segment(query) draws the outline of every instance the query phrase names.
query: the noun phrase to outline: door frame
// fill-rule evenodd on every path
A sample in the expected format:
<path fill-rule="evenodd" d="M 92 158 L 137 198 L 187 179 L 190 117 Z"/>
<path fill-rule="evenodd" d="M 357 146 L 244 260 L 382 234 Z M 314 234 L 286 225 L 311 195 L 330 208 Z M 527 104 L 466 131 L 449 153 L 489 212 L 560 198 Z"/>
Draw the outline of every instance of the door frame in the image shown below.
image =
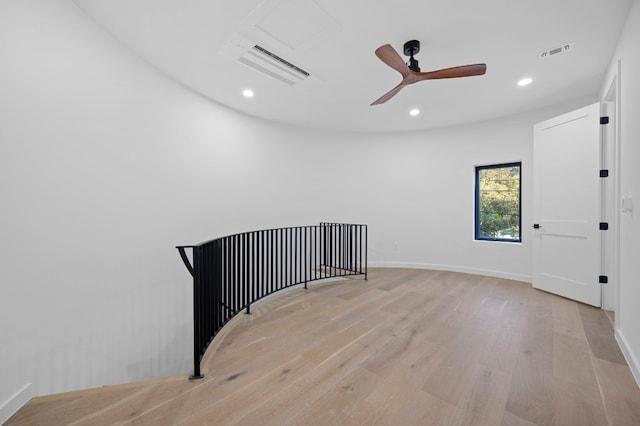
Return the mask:
<path fill-rule="evenodd" d="M 604 242 L 602 246 L 605 254 L 604 267 L 609 279 L 607 284 L 603 286 L 602 295 L 602 309 L 618 312 L 619 303 L 619 287 L 620 265 L 619 259 L 620 247 L 620 234 L 619 227 L 621 211 L 619 203 L 621 199 L 620 186 L 620 166 L 621 162 L 620 151 L 620 109 L 620 76 L 621 64 L 619 59 L 601 98 L 602 114 L 610 117 L 609 125 L 603 126 L 602 133 L 603 150 L 605 157 L 601 163 L 603 167 L 609 170 L 609 177 L 604 185 L 603 209 L 604 219 L 609 222 L 609 230 L 603 236 Z M 618 315 L 615 315 L 615 328 L 618 324 Z"/>

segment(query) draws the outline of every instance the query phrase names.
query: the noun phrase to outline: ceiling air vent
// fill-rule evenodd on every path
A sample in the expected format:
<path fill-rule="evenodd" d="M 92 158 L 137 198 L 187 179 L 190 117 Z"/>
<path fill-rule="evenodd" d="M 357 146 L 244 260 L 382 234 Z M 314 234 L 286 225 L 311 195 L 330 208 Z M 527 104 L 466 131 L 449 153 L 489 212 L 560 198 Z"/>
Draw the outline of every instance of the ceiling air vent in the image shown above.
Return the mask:
<path fill-rule="evenodd" d="M 304 80 L 310 76 L 308 72 L 286 60 L 258 45 L 255 45 L 238 58 L 240 62 L 284 83 L 290 85 L 294 85 Z"/>
<path fill-rule="evenodd" d="M 303 68 L 257 44 L 255 40 L 251 40 L 241 34 L 236 32 L 222 45 L 219 51 L 221 55 L 239 62 L 261 73 L 288 85 L 292 86 L 311 79 L 311 74 Z"/>
<path fill-rule="evenodd" d="M 551 49 L 549 49 L 539 53 L 540 58 L 543 59 L 563 53 L 567 52 L 573 49 L 573 43 L 568 43 L 561 46 Z"/>

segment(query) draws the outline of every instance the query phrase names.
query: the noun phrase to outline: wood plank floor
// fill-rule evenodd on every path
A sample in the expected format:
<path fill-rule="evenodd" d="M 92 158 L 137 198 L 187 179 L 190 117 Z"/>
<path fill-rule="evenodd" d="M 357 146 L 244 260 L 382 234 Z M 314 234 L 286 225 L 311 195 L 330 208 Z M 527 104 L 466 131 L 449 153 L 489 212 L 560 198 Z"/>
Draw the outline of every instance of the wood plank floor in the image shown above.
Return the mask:
<path fill-rule="evenodd" d="M 63 425 L 135 424 L 148 425 L 473 425 L 640 425 L 640 392 L 614 339 L 610 320 L 604 311 L 533 289 L 529 284 L 502 279 L 439 271 L 399 269 L 371 269 L 368 281 L 357 279 L 311 285 L 308 291 L 299 287 L 254 305 L 252 315 L 238 315 L 216 340 L 203 361 L 204 380 L 189 382 L 185 376 L 35 398 L 8 421 L 8 425 Z"/>

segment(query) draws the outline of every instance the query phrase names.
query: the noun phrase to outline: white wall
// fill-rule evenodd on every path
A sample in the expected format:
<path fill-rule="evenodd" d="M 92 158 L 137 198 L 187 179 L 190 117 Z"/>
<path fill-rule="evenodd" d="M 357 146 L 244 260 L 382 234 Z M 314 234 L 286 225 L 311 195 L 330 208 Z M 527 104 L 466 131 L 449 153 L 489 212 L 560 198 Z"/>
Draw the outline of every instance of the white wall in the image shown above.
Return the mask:
<path fill-rule="evenodd" d="M 16 404 L 31 396 L 187 372 L 192 366 L 190 345 L 192 341 L 190 279 L 173 246 L 260 225 L 275 217 L 287 223 L 300 222 L 310 203 L 279 203 L 280 193 L 293 193 L 298 183 L 287 180 L 287 164 L 294 164 L 286 148 L 293 142 L 265 144 L 261 136 L 266 126 L 223 109 L 187 91 L 159 75 L 100 30 L 69 0 L 3 0 L 0 4 L 0 214 L 1 233 L 0 258 L 0 417 L 13 410 Z"/>
<path fill-rule="evenodd" d="M 360 214 L 370 226 L 371 244 L 370 258 L 373 265 L 390 266 L 425 267 L 500 276 L 528 281 L 531 275 L 531 247 L 527 240 L 530 234 L 528 227 L 523 228 L 524 244 L 511 244 L 474 241 L 474 166 L 478 165 L 522 161 L 523 192 L 528 193 L 531 187 L 531 127 L 534 121 L 530 116 L 437 131 L 402 135 L 369 137 L 359 142 L 365 155 L 363 166 L 358 168 L 363 174 L 365 200 Z M 523 197 L 523 225 L 529 221 L 530 197 Z"/>
<path fill-rule="evenodd" d="M 636 380 L 640 384 L 640 262 L 640 224 L 638 220 L 640 205 L 640 169 L 637 164 L 640 157 L 640 85 L 640 12 L 640 3 L 636 0 L 633 5 L 611 64 L 609 74 L 603 86 L 603 99 L 610 82 L 616 77 L 619 90 L 617 98 L 619 108 L 620 132 L 620 195 L 624 197 L 631 195 L 635 197 L 635 211 L 620 213 L 620 264 L 619 287 L 619 308 L 616 314 L 616 336 L 634 373 Z M 620 74 L 616 76 L 619 60 L 621 65 Z"/>
<path fill-rule="evenodd" d="M 36 395 L 184 372 L 189 366 L 189 281 L 176 261 L 173 245 L 189 234 L 183 216 L 195 203 L 186 204 L 179 187 L 187 182 L 181 175 L 189 158 L 182 154 L 183 128 L 189 124 L 188 110 L 198 106 L 198 101 L 171 86 L 116 45 L 80 13 L 74 5 L 64 1 L 17 1 L 0 2 L 0 191 L 2 195 L 0 271 L 0 369 L 0 405 L 30 382 L 29 394 Z M 192 137 L 183 142 L 194 144 Z"/>
<path fill-rule="evenodd" d="M 0 421 L 31 396 L 174 374 L 186 374 L 191 367 L 190 280 L 173 246 L 246 230 L 317 223 L 322 220 L 369 223 L 370 259 L 373 264 L 439 267 L 529 280 L 531 273 L 529 234 L 532 124 L 592 101 L 585 99 L 542 112 L 452 129 L 396 135 L 340 134 L 274 125 L 237 114 L 193 94 L 161 76 L 95 26 L 72 2 L 64 0 L 5 0 L 0 5 L 0 192 L 2 198 L 0 262 Z M 473 242 L 473 165 L 518 160 L 523 161 L 523 245 Z"/>
<path fill-rule="evenodd" d="M 328 154 L 317 153 L 328 157 L 323 164 L 332 164 L 328 171 L 329 180 L 336 179 L 336 191 L 321 199 L 323 204 L 318 210 L 331 220 L 363 222 L 369 225 L 369 258 L 371 266 L 396 266 L 441 267 L 450 269 L 497 272 L 523 279 L 530 275 L 529 246 L 473 242 L 473 224 L 474 164 L 523 160 L 526 171 L 531 154 L 527 143 L 530 139 L 530 122 L 513 120 L 507 123 L 493 123 L 452 130 L 394 135 L 344 135 L 317 138 L 317 144 Z M 524 175 L 526 186 L 529 179 Z"/>

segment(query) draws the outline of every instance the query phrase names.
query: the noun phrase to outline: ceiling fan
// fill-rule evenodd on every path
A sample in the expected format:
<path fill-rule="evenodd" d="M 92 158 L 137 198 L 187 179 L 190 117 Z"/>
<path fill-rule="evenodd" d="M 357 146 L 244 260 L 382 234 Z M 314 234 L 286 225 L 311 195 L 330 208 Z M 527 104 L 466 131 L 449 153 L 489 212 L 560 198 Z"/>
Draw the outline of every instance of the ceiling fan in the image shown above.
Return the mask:
<path fill-rule="evenodd" d="M 371 104 L 372 106 L 384 103 L 390 99 L 406 86 L 423 80 L 464 77 L 482 75 L 486 73 L 486 64 L 474 64 L 442 69 L 434 71 L 422 72 L 420 70 L 418 62 L 414 57 L 420 50 L 420 42 L 417 40 L 412 40 L 404 43 L 404 54 L 411 57 L 406 64 L 399 54 L 388 44 L 379 47 L 375 52 L 376 56 L 389 66 L 397 71 L 402 75 L 403 79 L 398 85 Z"/>

